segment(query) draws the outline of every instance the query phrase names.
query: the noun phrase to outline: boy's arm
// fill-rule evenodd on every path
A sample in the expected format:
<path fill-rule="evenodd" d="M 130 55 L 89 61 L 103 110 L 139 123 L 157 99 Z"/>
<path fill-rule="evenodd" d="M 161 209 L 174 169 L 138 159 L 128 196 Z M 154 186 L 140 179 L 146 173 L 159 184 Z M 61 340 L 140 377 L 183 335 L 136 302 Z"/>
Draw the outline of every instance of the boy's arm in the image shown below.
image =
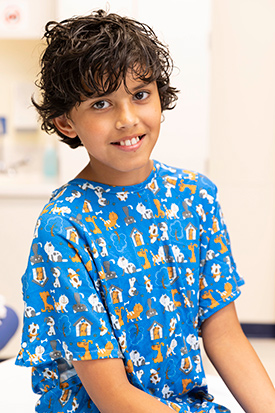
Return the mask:
<path fill-rule="evenodd" d="M 103 359 L 101 360 L 78 361 L 72 362 L 78 375 L 87 392 L 100 411 L 102 413 L 147 413 L 170 413 L 171 409 L 166 405 L 150 395 L 130 384 L 128 380 L 122 359 Z"/>
<path fill-rule="evenodd" d="M 205 350 L 209 358 L 232 393 L 244 410 L 249 413 L 257 413 L 262 412 L 275 413 L 275 389 L 257 355 L 244 334 L 239 323 L 236 312 L 234 303 L 231 303 L 204 321 L 202 328 L 202 336 Z"/>

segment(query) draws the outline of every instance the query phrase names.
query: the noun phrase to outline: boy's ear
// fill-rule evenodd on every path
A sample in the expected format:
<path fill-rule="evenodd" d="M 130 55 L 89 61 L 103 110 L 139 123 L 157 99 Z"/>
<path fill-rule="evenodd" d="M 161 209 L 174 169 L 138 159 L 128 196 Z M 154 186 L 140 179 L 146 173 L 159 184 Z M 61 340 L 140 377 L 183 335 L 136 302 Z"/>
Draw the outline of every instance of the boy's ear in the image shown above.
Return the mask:
<path fill-rule="evenodd" d="M 74 138 L 78 135 L 77 134 L 74 129 L 72 122 L 69 120 L 65 114 L 62 115 L 53 119 L 53 122 L 57 129 L 63 134 L 69 137 L 70 138 Z"/>

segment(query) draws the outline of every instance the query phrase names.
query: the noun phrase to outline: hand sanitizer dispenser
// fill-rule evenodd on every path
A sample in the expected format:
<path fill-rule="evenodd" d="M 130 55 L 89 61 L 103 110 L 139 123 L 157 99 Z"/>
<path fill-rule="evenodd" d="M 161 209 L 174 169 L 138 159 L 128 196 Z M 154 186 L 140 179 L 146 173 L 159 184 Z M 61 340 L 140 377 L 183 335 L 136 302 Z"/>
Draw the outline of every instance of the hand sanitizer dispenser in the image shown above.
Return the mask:
<path fill-rule="evenodd" d="M 6 118 L 4 117 L 0 117 L 0 172 L 4 171 L 5 167 L 5 141 L 4 143 L 7 132 L 6 123 Z"/>
<path fill-rule="evenodd" d="M 58 177 L 58 157 L 56 148 L 51 136 L 48 136 L 47 139 L 48 139 L 45 146 L 43 160 L 43 172 L 44 178 L 49 179 L 54 179 Z"/>

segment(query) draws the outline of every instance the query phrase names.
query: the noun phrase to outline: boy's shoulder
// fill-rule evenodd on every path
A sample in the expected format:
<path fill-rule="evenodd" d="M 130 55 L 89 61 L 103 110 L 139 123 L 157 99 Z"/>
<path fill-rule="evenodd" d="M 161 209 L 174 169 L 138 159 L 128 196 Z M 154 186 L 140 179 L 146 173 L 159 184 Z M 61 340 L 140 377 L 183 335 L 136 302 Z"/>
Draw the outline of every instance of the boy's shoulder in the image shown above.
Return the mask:
<path fill-rule="evenodd" d="M 169 166 L 164 163 L 159 162 L 155 162 L 155 167 L 160 177 L 165 180 L 172 185 L 174 183 L 179 187 L 180 193 L 188 189 L 195 195 L 196 193 L 201 194 L 207 192 L 214 196 L 217 192 L 217 188 L 211 179 L 202 173 L 189 169 L 181 168 L 177 167 Z"/>
<path fill-rule="evenodd" d="M 63 218 L 70 217 L 73 215 L 77 215 L 79 212 L 83 210 L 84 204 L 86 199 L 85 188 L 83 189 L 79 180 L 74 179 L 54 190 L 51 195 L 48 202 L 44 206 L 40 214 L 40 219 L 42 216 L 46 217 L 49 215 L 53 216 L 56 215 Z"/>

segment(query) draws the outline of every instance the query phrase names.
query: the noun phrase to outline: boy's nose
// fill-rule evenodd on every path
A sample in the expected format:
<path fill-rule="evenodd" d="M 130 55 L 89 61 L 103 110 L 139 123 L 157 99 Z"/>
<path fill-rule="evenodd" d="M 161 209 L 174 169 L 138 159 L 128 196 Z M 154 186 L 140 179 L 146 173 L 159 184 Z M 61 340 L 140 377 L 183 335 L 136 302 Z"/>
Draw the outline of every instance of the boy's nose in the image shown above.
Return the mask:
<path fill-rule="evenodd" d="M 138 118 L 134 105 L 130 103 L 131 104 L 123 104 L 119 109 L 117 113 L 116 126 L 117 129 L 129 128 L 135 126 L 138 122 Z"/>

